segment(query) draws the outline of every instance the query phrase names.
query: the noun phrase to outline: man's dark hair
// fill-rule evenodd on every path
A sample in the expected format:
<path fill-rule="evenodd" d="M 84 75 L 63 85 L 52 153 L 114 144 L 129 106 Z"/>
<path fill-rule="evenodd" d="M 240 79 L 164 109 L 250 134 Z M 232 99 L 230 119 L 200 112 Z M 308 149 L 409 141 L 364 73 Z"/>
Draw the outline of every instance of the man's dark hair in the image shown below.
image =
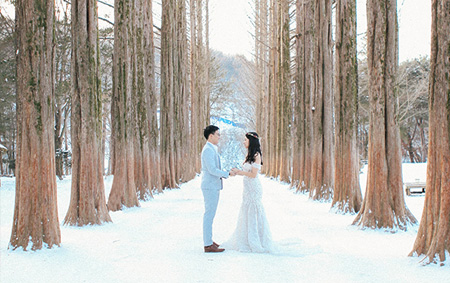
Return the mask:
<path fill-rule="evenodd" d="M 213 125 L 211 125 L 207 126 L 204 130 L 204 137 L 208 140 L 210 134 L 213 134 L 218 130 L 220 129 L 218 127 Z"/>

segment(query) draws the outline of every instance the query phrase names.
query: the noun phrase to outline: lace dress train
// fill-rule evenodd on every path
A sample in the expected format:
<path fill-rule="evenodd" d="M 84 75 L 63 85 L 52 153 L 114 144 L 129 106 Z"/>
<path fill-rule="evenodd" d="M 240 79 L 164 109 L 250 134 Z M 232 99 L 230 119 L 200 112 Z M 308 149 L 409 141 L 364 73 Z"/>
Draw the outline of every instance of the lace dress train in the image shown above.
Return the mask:
<path fill-rule="evenodd" d="M 244 176 L 243 181 L 244 186 L 242 203 L 240 209 L 236 228 L 229 240 L 222 244 L 225 249 L 236 250 L 243 252 L 256 252 L 261 253 L 274 252 L 275 249 L 272 241 L 270 229 L 262 202 L 262 187 L 257 175 L 256 179 Z M 244 163 L 243 167 L 243 171 L 250 172 L 253 166 L 260 169 L 262 165 L 256 164 Z"/>

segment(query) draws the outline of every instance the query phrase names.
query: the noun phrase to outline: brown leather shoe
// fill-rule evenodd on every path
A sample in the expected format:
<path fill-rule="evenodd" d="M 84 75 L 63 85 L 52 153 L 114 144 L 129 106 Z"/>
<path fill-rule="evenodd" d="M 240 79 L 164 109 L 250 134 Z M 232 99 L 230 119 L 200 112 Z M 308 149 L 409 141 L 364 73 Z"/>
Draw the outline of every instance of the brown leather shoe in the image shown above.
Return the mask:
<path fill-rule="evenodd" d="M 217 249 L 220 245 L 214 242 L 213 241 L 213 245 L 216 246 Z"/>
<path fill-rule="evenodd" d="M 205 253 L 218 252 L 222 252 L 226 249 L 216 247 L 214 244 L 213 245 L 207 246 L 204 247 L 204 249 Z"/>

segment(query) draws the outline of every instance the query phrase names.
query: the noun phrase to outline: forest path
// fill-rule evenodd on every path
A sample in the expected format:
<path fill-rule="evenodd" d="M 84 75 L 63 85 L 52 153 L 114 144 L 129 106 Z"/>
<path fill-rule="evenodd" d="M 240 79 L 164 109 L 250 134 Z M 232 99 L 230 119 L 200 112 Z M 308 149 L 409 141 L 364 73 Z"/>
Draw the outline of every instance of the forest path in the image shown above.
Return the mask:
<path fill-rule="evenodd" d="M 351 225 L 355 215 L 337 215 L 329 211 L 331 204 L 311 201 L 307 195 L 297 194 L 286 185 L 260 175 L 263 188 L 263 202 L 274 240 L 280 251 L 276 254 L 242 253 L 228 250 L 219 254 L 203 253 L 202 232 L 203 199 L 200 187 L 200 177 L 181 185 L 181 189 L 166 190 L 150 201 L 142 202 L 140 207 L 126 209 L 111 214 L 113 222 L 99 226 L 77 227 L 61 226 L 62 244 L 60 248 L 31 252 L 7 251 L 14 205 L 14 181 L 2 179 L 1 198 L 1 251 L 0 282 L 313 282 L 414 282 L 442 282 L 450 277 L 450 271 L 447 266 L 440 268 L 433 265 L 422 268 L 418 258 L 407 257 L 415 240 L 417 227 L 408 232 L 390 233 L 369 230 L 363 231 Z M 214 240 L 219 243 L 228 239 L 235 227 L 242 197 L 242 177 L 233 177 L 224 181 L 214 225 Z M 70 198 L 70 178 L 58 182 L 59 217 L 61 222 L 66 213 Z M 407 197 L 408 205 L 414 214 L 421 208 L 422 197 Z M 108 197 L 113 177 L 107 177 L 105 183 L 106 193 Z"/>

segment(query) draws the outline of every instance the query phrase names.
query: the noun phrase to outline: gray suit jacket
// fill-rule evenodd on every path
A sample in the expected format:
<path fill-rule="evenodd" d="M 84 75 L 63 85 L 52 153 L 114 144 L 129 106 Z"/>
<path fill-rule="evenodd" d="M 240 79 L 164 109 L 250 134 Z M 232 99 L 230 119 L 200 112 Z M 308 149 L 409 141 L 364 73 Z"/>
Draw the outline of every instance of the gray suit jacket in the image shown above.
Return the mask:
<path fill-rule="evenodd" d="M 207 142 L 203 148 L 201 155 L 202 172 L 203 174 L 201 184 L 201 190 L 220 190 L 223 188 L 222 183 L 222 178 L 229 178 L 229 172 L 221 170 L 220 159 L 219 155 L 211 143 Z"/>

